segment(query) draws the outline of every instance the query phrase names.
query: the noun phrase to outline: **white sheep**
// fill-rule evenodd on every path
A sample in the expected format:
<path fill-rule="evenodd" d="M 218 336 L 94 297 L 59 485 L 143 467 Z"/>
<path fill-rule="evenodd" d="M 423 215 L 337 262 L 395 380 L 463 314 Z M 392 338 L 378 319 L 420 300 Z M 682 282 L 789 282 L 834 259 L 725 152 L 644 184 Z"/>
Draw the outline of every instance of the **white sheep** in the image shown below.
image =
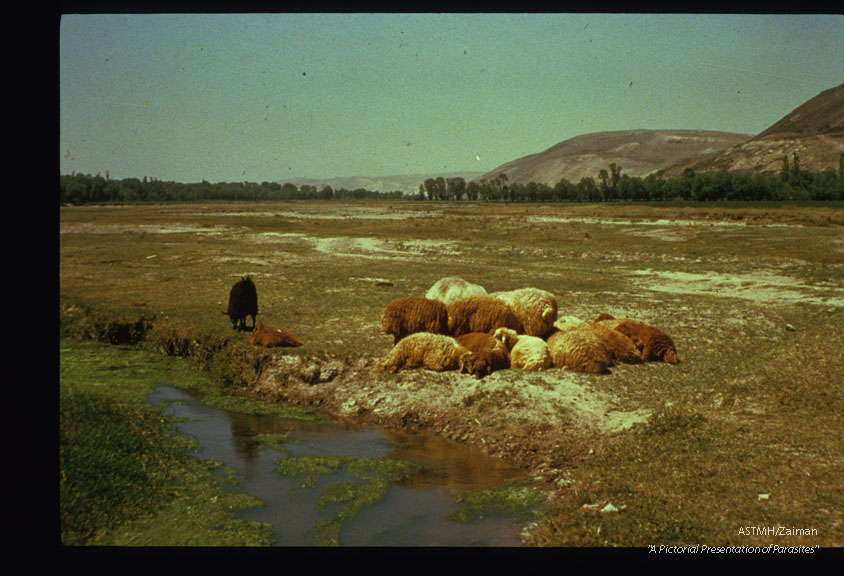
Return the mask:
<path fill-rule="evenodd" d="M 494 332 L 494 337 L 504 343 L 510 354 L 510 367 L 526 370 L 540 370 L 552 368 L 552 358 L 546 342 L 538 337 L 518 333 L 514 330 L 509 328 L 499 328 Z"/>
<path fill-rule="evenodd" d="M 612 364 L 612 359 L 610 351 L 601 339 L 583 324 L 554 332 L 547 340 L 547 345 L 551 355 L 554 366 L 579 372 L 598 373 L 605 373 Z"/>
<path fill-rule="evenodd" d="M 401 369 L 408 369 L 420 367 L 439 372 L 443 371 L 463 369 L 463 365 L 472 358 L 472 352 L 457 342 L 454 338 L 444 335 L 425 332 L 418 332 L 407 336 L 400 340 L 383 359 L 375 369 L 379 372 L 384 371 L 395 372 Z"/>
<path fill-rule="evenodd" d="M 493 296 L 508 303 L 522 324 L 524 333 L 530 336 L 535 336 L 541 338 L 547 338 L 554 330 L 554 323 L 557 319 L 558 309 L 556 297 L 547 291 L 536 288 L 524 288 L 510 291 L 492 293 Z"/>
<path fill-rule="evenodd" d="M 437 281 L 428 291 L 425 297 L 428 299 L 440 301 L 447 305 L 459 299 L 472 296 L 487 295 L 486 289 L 479 285 L 468 282 L 460 278 L 454 277 L 446 277 Z"/>

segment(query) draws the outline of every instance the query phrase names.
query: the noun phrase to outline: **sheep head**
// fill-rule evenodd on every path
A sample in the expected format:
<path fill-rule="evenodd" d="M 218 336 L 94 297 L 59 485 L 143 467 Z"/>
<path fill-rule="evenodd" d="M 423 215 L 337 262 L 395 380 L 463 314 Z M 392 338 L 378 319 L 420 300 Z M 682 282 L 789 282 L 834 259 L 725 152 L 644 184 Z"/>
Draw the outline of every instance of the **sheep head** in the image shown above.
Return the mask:
<path fill-rule="evenodd" d="M 509 352 L 519 339 L 518 333 L 514 330 L 509 328 L 502 327 L 497 329 L 496 329 L 493 336 L 500 341 L 507 347 Z"/>

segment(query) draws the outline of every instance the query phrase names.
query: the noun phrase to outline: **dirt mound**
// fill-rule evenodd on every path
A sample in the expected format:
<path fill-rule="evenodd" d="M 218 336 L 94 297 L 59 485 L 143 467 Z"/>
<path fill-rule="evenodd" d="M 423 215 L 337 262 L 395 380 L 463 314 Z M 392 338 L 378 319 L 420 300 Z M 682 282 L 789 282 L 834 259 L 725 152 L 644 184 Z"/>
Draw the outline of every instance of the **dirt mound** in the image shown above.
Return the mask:
<path fill-rule="evenodd" d="M 278 355 L 264 367 L 246 393 L 267 401 L 282 401 L 319 408 L 336 417 L 396 429 L 433 431 L 447 438 L 474 445 L 485 452 L 551 481 L 558 480 L 562 471 L 586 455 L 609 435 L 646 420 L 650 413 L 645 409 L 623 410 L 614 396 L 592 388 L 585 377 L 559 369 L 530 373 L 514 370 L 499 371 L 481 380 L 459 373 L 438 373 L 422 370 L 403 371 L 396 374 L 375 373 L 377 358 L 319 360 L 314 358 Z"/>

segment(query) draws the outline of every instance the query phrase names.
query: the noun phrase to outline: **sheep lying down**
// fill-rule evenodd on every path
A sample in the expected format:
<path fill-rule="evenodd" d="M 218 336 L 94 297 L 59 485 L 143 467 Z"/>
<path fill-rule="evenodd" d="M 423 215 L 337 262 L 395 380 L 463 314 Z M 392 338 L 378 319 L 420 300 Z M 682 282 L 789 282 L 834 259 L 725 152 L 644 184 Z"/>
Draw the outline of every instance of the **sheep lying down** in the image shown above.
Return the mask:
<path fill-rule="evenodd" d="M 407 336 L 399 341 L 383 359 L 375 369 L 379 372 L 385 371 L 394 372 L 399 370 L 416 368 L 420 367 L 439 372 L 453 370 L 461 370 L 472 358 L 472 352 L 458 343 L 456 339 L 446 335 L 423 332 L 418 332 Z"/>
<path fill-rule="evenodd" d="M 679 360 L 674 342 L 666 333 L 659 329 L 639 321 L 628 318 L 617 319 L 608 314 L 602 314 L 593 321 L 593 325 L 610 328 L 627 336 L 635 345 L 640 352 L 641 359 L 645 362 L 663 362 L 671 364 L 677 364 Z"/>
<path fill-rule="evenodd" d="M 273 347 L 297 347 L 302 346 L 302 342 L 295 336 L 285 331 L 267 326 L 264 322 L 259 321 L 255 327 L 250 341 L 252 344 L 259 345 L 270 348 Z"/>
<path fill-rule="evenodd" d="M 460 371 L 472 374 L 478 378 L 482 378 L 497 370 L 505 369 L 510 367 L 510 358 L 508 350 L 504 343 L 489 333 L 471 332 L 457 337 L 457 342 L 472 352 L 472 356 L 465 358 Z"/>
<path fill-rule="evenodd" d="M 482 286 L 468 282 L 458 277 L 445 277 L 436 282 L 426 293 L 426 298 L 440 301 L 447 305 L 459 299 L 473 296 L 484 295 L 488 294 Z"/>
<path fill-rule="evenodd" d="M 494 337 L 503 343 L 509 351 L 511 368 L 531 371 L 552 368 L 552 359 L 546 342 L 538 337 L 518 333 L 512 329 L 502 327 L 495 330 Z"/>

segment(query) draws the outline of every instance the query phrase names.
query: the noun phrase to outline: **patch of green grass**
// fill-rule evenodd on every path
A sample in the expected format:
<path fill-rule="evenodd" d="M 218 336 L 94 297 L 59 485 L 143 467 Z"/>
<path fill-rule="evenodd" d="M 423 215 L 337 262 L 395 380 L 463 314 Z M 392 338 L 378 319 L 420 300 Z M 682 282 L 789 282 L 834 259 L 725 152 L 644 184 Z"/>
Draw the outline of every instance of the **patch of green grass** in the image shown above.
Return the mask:
<path fill-rule="evenodd" d="M 195 446 L 176 431 L 171 420 L 163 417 L 158 409 L 119 401 L 87 392 L 76 392 L 65 386 L 60 397 L 60 523 L 62 544 L 69 545 L 267 545 L 273 541 L 267 526 L 241 520 L 230 512 L 261 503 L 250 497 L 228 493 L 222 487 L 220 478 L 212 473 L 217 464 L 196 462 L 187 455 Z"/>
<path fill-rule="evenodd" d="M 262 505 L 255 498 L 229 492 L 224 485 L 232 476 L 215 473 L 221 466 L 214 461 L 198 462 L 190 457 L 196 445 L 179 434 L 172 419 L 163 415 L 161 406 L 144 404 L 146 399 L 158 383 L 164 382 L 196 389 L 211 389 L 207 379 L 194 371 L 186 361 L 123 346 L 111 346 L 89 341 L 60 340 L 60 486 L 60 520 L 61 540 L 66 545 L 267 545 L 273 542 L 269 526 L 239 519 L 233 512 L 241 508 Z M 278 414 L 279 406 L 273 405 L 271 411 Z"/>
<path fill-rule="evenodd" d="M 464 493 L 456 500 L 463 506 L 457 511 L 449 514 L 448 519 L 463 523 L 467 523 L 494 515 L 509 516 L 514 517 L 520 520 L 525 520 L 539 517 L 539 512 L 534 509 L 546 499 L 543 491 L 534 486 L 531 480 L 521 480 L 507 482 L 504 485 L 489 489 Z"/>

